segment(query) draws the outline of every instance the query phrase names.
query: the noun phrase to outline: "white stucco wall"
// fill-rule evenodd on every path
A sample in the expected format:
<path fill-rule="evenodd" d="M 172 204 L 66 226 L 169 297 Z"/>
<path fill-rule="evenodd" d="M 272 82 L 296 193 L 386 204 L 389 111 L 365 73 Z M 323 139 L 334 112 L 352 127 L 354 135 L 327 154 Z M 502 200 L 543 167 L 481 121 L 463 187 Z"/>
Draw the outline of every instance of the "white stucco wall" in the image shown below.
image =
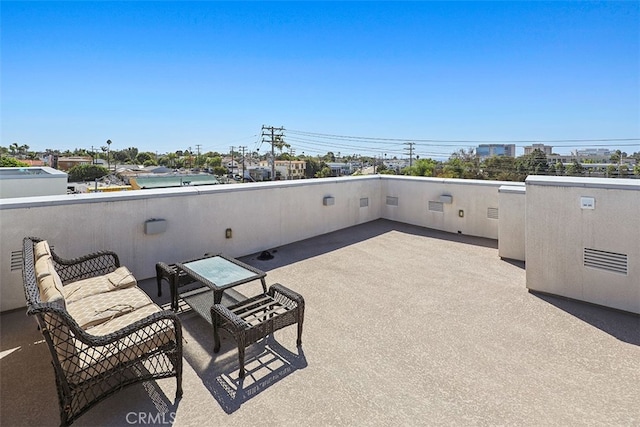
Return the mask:
<path fill-rule="evenodd" d="M 11 270 L 11 256 L 20 257 L 23 236 L 35 236 L 48 239 L 60 256 L 72 258 L 99 250 L 113 250 L 138 279 L 155 277 L 155 263 L 161 261 L 171 263 L 201 256 L 207 252 L 222 252 L 232 256 L 246 255 L 381 218 L 447 231 L 496 239 L 498 235 L 498 220 L 487 218 L 487 208 L 498 208 L 498 188 L 505 183 L 495 182 L 384 176 L 366 176 L 197 187 L 39 197 L 0 200 L 0 252 L 4 260 L 0 265 L 0 307 L 2 311 L 25 306 L 20 268 Z M 150 219 L 166 219 L 167 231 L 160 234 L 148 235 L 144 234 L 144 222 Z M 452 203 L 444 205 L 443 213 L 428 211 L 428 200 L 438 201 L 442 194 L 452 195 Z M 387 206 L 386 196 L 398 197 L 398 206 Z M 324 197 L 333 197 L 334 205 L 322 205 Z M 232 239 L 225 239 L 226 228 L 232 228 Z M 360 201 L 368 198 L 368 206 L 362 208 Z M 464 218 L 458 217 L 458 209 L 464 209 Z"/>
<path fill-rule="evenodd" d="M 515 183 L 511 182 L 431 178 L 388 176 L 382 182 L 382 217 L 388 219 L 450 232 L 496 239 L 498 238 L 498 220 L 487 217 L 489 208 L 499 209 L 498 196 L 499 187 L 507 184 L 524 187 L 524 183 Z M 429 211 L 429 201 L 440 202 L 440 195 L 450 195 L 452 202 L 442 204 L 443 212 Z M 393 206 L 386 204 L 386 196 L 398 197 L 398 206 Z M 464 216 L 458 215 L 461 209 Z"/>
<path fill-rule="evenodd" d="M 526 281 L 529 289 L 568 297 L 640 314 L 640 181 L 628 179 L 537 177 L 530 176 L 526 182 Z M 612 272 L 583 265 L 585 248 L 625 255 L 627 259 L 627 273 Z M 593 198 L 594 209 L 582 208 L 581 197 Z"/>
<path fill-rule="evenodd" d="M 501 258 L 525 261 L 525 228 L 526 188 L 522 186 L 505 185 L 500 187 L 498 195 L 499 203 L 499 210 L 500 214 L 498 232 L 498 253 Z"/>

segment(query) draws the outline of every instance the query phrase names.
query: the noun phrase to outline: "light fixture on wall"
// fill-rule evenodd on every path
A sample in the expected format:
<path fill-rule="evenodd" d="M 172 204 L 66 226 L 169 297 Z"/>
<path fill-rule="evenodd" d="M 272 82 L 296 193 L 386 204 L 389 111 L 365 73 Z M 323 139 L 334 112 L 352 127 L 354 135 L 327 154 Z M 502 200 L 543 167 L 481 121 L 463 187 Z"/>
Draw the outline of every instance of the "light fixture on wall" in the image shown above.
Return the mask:
<path fill-rule="evenodd" d="M 164 219 L 157 219 L 153 218 L 148 220 L 144 222 L 144 234 L 149 235 L 160 234 L 166 232 L 167 228 L 167 221 Z"/>

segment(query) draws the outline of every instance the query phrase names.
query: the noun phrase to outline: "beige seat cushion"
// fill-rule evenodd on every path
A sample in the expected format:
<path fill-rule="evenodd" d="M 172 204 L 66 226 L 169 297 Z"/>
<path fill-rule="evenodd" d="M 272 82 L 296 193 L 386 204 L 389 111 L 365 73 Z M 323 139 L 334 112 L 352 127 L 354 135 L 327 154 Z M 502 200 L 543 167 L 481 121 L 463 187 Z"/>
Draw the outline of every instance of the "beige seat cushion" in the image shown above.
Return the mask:
<path fill-rule="evenodd" d="M 126 339 L 104 347 L 91 348 L 79 341 L 75 341 L 77 346 L 72 365 L 68 365 L 69 379 L 71 383 L 79 383 L 108 371 L 121 364 L 138 359 L 140 355 L 150 353 L 176 340 L 176 335 L 171 320 L 162 320 L 135 332 Z M 161 310 L 157 305 L 151 304 L 131 312 L 104 322 L 97 326 L 88 329 L 87 332 L 93 335 L 102 336 L 116 331 Z"/>
<path fill-rule="evenodd" d="M 121 316 L 153 303 L 146 293 L 137 287 L 131 287 L 125 289 L 88 296 L 79 300 L 73 301 L 67 300 L 67 308 L 68 312 L 81 327 L 85 329 L 98 325 L 104 322 Z"/>
<path fill-rule="evenodd" d="M 112 291 L 132 287 L 137 285 L 137 281 L 130 271 L 126 267 L 122 266 L 112 272 L 105 275 L 84 279 L 65 285 L 63 293 L 67 302 L 71 303 L 90 296 Z"/>

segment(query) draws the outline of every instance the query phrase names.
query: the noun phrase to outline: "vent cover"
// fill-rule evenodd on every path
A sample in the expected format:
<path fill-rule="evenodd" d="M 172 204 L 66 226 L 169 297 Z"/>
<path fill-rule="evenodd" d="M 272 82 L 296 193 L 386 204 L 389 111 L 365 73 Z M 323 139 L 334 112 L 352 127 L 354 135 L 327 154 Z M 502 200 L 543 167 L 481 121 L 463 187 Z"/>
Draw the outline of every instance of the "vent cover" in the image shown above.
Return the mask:
<path fill-rule="evenodd" d="M 10 266 L 10 271 L 13 271 L 22 270 L 23 262 L 23 260 L 22 251 L 12 251 L 11 253 Z"/>
<path fill-rule="evenodd" d="M 386 204 L 389 205 L 394 206 L 398 206 L 398 197 L 394 197 L 388 196 L 386 198 Z"/>
<path fill-rule="evenodd" d="M 360 207 L 368 207 L 369 203 L 369 199 L 367 198 L 360 198 Z"/>
<path fill-rule="evenodd" d="M 585 267 L 589 267 L 607 271 L 626 275 L 628 270 L 628 262 L 626 254 L 615 253 L 611 252 L 588 248 L 584 248 L 583 259 L 583 263 Z"/>
<path fill-rule="evenodd" d="M 430 211 L 439 212 L 443 212 L 444 210 L 443 204 L 442 202 L 434 201 L 429 201 L 428 204 L 428 210 Z"/>
<path fill-rule="evenodd" d="M 498 208 L 494 208 L 490 207 L 487 210 L 487 218 L 492 219 L 499 219 L 499 213 Z"/>

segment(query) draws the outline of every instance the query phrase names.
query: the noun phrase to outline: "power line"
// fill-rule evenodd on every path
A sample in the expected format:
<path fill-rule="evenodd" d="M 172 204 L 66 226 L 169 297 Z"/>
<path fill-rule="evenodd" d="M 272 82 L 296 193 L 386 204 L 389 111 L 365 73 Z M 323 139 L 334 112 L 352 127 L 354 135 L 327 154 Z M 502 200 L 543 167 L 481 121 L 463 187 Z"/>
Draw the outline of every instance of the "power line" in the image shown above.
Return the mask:
<path fill-rule="evenodd" d="M 373 137 L 327 134 L 294 130 L 286 129 L 291 134 L 296 134 L 316 137 L 328 139 L 344 139 L 356 141 L 368 141 L 372 142 L 377 141 L 391 141 L 406 142 L 411 141 L 427 143 L 448 143 L 457 144 L 470 143 L 474 144 L 495 143 L 511 143 L 515 144 L 530 143 L 577 143 L 600 142 L 623 142 L 640 141 L 640 138 L 612 138 L 590 139 L 549 139 L 545 140 L 541 139 L 531 140 L 456 140 L 434 139 L 402 138 L 389 138 Z M 637 144 L 628 144 L 632 146 Z"/>

